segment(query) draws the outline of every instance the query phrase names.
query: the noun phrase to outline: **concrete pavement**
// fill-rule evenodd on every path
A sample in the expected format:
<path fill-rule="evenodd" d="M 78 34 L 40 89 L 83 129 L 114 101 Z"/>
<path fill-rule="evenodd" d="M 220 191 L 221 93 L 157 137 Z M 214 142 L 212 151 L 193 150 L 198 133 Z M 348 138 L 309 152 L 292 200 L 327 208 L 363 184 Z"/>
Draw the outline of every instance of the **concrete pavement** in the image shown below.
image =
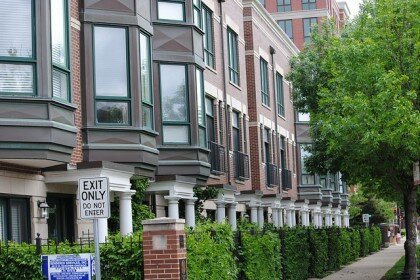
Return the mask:
<path fill-rule="evenodd" d="M 396 245 L 392 245 L 388 248 L 382 250 L 367 257 L 361 259 L 322 279 L 324 280 L 380 280 L 390 268 L 392 268 L 397 261 L 404 255 L 404 248 L 403 244 L 398 244 Z"/>

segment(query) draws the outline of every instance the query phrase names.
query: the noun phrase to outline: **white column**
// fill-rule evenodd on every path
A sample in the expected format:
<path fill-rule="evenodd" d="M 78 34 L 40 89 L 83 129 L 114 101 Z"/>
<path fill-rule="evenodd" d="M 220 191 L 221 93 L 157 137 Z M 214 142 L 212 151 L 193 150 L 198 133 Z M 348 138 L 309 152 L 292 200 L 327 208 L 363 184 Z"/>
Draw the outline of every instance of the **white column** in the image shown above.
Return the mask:
<path fill-rule="evenodd" d="M 264 208 L 265 207 L 262 206 L 258 207 L 258 224 L 260 228 L 263 228 L 264 222 Z"/>
<path fill-rule="evenodd" d="M 340 214 L 336 214 L 335 217 L 335 222 L 336 226 L 341 227 L 341 215 Z"/>
<path fill-rule="evenodd" d="M 230 204 L 229 203 L 228 214 L 229 224 L 230 224 L 232 229 L 235 230 L 236 230 L 237 225 L 236 214 L 236 207 L 237 203 L 235 202 Z"/>
<path fill-rule="evenodd" d="M 313 224 L 315 228 L 318 228 L 319 226 L 319 213 L 318 213 L 314 211 L 313 214 Z"/>
<path fill-rule="evenodd" d="M 225 202 L 216 202 L 217 210 L 216 212 L 217 218 L 216 218 L 218 223 L 223 223 L 225 222 L 226 212 L 225 208 L 226 204 Z"/>
<path fill-rule="evenodd" d="M 121 235 L 128 235 L 132 233 L 133 231 L 132 210 L 132 200 L 131 196 L 135 193 L 130 191 L 131 192 L 120 192 L 118 193 L 119 199 L 119 207 L 120 229 Z"/>
<path fill-rule="evenodd" d="M 277 208 L 271 208 L 272 210 L 272 222 L 277 229 L 279 226 L 279 209 Z"/>
<path fill-rule="evenodd" d="M 322 228 L 323 226 L 323 215 L 324 214 L 320 213 L 318 215 L 318 227 Z"/>
<path fill-rule="evenodd" d="M 167 201 L 168 199 L 168 217 L 170 218 L 179 219 L 179 199 L 181 198 L 177 197 L 166 196 L 164 197 Z"/>
<path fill-rule="evenodd" d="M 282 208 L 279 208 L 278 211 L 278 221 L 279 227 L 283 227 L 284 225 L 284 220 L 283 218 L 284 212 Z"/>
<path fill-rule="evenodd" d="M 301 220 L 302 226 L 308 226 L 307 221 L 307 217 L 308 213 L 305 209 L 304 211 L 301 211 Z"/>
<path fill-rule="evenodd" d="M 105 218 L 100 218 L 102 219 L 98 219 L 98 226 L 99 232 L 97 233 L 99 238 L 99 243 L 104 243 L 106 242 L 106 238 L 108 235 L 108 228 L 107 219 Z"/>
<path fill-rule="evenodd" d="M 296 210 L 292 210 L 292 226 L 295 227 L 296 225 Z"/>
<path fill-rule="evenodd" d="M 289 227 L 293 227 L 292 214 L 292 210 L 290 209 L 286 209 L 287 220 L 287 224 Z"/>
<path fill-rule="evenodd" d="M 349 219 L 349 215 L 347 213 L 345 217 L 346 223 L 346 227 L 350 227 Z"/>
<path fill-rule="evenodd" d="M 258 215 L 257 210 L 258 206 L 254 205 L 252 205 L 251 207 L 250 205 L 251 213 L 251 223 L 258 223 Z"/>
<path fill-rule="evenodd" d="M 306 225 L 309 226 L 310 226 L 310 214 L 309 209 L 306 213 Z"/>
<path fill-rule="evenodd" d="M 186 225 L 189 227 L 195 227 L 195 209 L 194 207 L 196 198 L 193 199 L 186 199 L 185 202 L 185 213 Z"/>

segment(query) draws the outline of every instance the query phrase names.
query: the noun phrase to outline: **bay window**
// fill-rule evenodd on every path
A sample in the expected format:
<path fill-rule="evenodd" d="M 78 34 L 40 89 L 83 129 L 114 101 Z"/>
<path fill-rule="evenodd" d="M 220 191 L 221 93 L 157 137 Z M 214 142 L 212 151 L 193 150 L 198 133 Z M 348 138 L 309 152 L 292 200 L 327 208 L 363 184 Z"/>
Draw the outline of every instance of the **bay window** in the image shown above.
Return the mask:
<path fill-rule="evenodd" d="M 181 21 L 185 21 L 185 1 L 183 0 L 158 0 L 157 3 L 157 7 L 158 19 L 160 20 Z"/>
<path fill-rule="evenodd" d="M 34 26 L 35 26 L 33 1 L 29 0 L 1 0 L 0 5 L 0 94 L 7 95 L 31 96 L 36 95 L 35 78 L 36 58 L 35 53 L 35 35 Z"/>
<path fill-rule="evenodd" d="M 199 69 L 196 69 L 196 91 L 197 101 L 198 133 L 198 143 L 200 147 L 204 147 L 205 148 L 207 147 L 206 134 L 205 111 L 204 88 L 203 75 L 203 71 Z"/>
<path fill-rule="evenodd" d="M 202 28 L 201 11 L 201 0 L 193 0 L 193 21 L 195 26 L 201 29 Z"/>
<path fill-rule="evenodd" d="M 187 81 L 187 65 L 171 64 L 160 64 L 160 85 L 162 124 L 163 143 L 170 144 L 189 144 L 190 140 L 190 130 L 189 115 Z"/>
<path fill-rule="evenodd" d="M 214 44 L 213 23 L 213 14 L 211 10 L 206 6 L 202 4 L 202 10 L 203 26 L 202 26 L 204 33 L 203 39 L 204 41 L 203 48 L 204 46 L 204 59 L 206 66 L 208 66 L 214 69 L 215 68 L 214 55 Z"/>
<path fill-rule="evenodd" d="M 151 59 L 150 38 L 146 35 L 141 32 L 139 37 L 140 43 L 140 72 L 141 80 L 142 102 L 142 125 L 144 128 L 153 129 L 153 98 L 151 72 Z"/>
<path fill-rule="evenodd" d="M 101 124 L 126 125 L 130 125 L 130 98 L 128 78 L 127 32 L 127 29 L 122 27 L 116 27 L 94 26 L 94 73 L 95 95 L 96 123 Z"/>

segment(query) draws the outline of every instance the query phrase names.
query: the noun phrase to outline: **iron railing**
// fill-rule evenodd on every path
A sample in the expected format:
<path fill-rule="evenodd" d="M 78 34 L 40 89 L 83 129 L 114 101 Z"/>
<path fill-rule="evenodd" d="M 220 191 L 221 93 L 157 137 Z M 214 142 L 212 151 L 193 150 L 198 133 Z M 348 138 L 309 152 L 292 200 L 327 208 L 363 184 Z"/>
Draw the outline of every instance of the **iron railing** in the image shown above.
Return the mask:
<path fill-rule="evenodd" d="M 266 174 L 267 178 L 266 177 L 268 187 L 275 187 L 279 186 L 279 170 L 277 166 L 273 164 L 269 163 L 267 163 L 266 166 L 267 170 Z"/>
<path fill-rule="evenodd" d="M 292 173 L 291 171 L 286 169 L 282 169 L 282 189 L 287 190 L 292 188 Z"/>
<path fill-rule="evenodd" d="M 249 156 L 246 154 L 239 151 L 234 151 L 235 172 L 235 178 L 239 180 L 245 180 L 249 179 Z"/>
<path fill-rule="evenodd" d="M 209 157 L 209 161 L 211 165 L 211 172 L 217 174 L 221 174 L 225 172 L 225 147 L 214 142 L 210 141 L 209 142 L 209 146 L 210 152 Z"/>

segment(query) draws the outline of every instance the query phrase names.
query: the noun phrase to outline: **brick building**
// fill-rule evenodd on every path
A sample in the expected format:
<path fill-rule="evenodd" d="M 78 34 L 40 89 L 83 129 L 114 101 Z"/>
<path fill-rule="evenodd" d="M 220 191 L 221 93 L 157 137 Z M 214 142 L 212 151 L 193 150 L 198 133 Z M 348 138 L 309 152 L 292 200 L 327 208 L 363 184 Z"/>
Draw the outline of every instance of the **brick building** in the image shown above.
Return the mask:
<path fill-rule="evenodd" d="M 205 215 L 223 223 L 226 215 L 233 228 L 237 218 L 249 216 L 253 222 L 269 221 L 279 226 L 286 221 L 291 227 L 298 223 L 309 224 L 307 200 L 298 200 L 299 169 L 297 148 L 302 138 L 290 98 L 290 85 L 284 78 L 288 70 L 288 59 L 299 51 L 257 0 L 181 0 L 177 1 L 163 0 L 48 0 L 0 0 L 0 138 L 0 240 L 32 241 L 36 234 L 59 240 L 75 240 L 92 230 L 92 222 L 80 219 L 77 186 L 79 178 L 108 177 L 113 201 L 120 200 L 120 232 L 127 235 L 133 231 L 131 211 L 131 178 L 147 178 L 150 182 L 147 201 L 158 217 L 185 218 L 188 226 L 195 225 L 194 187 L 215 187 L 220 190 L 217 199 L 205 202 Z M 108 220 L 102 218 L 99 222 L 99 235 L 102 242 L 108 234 Z M 50 206 L 48 220 L 41 208 L 45 201 Z"/>

